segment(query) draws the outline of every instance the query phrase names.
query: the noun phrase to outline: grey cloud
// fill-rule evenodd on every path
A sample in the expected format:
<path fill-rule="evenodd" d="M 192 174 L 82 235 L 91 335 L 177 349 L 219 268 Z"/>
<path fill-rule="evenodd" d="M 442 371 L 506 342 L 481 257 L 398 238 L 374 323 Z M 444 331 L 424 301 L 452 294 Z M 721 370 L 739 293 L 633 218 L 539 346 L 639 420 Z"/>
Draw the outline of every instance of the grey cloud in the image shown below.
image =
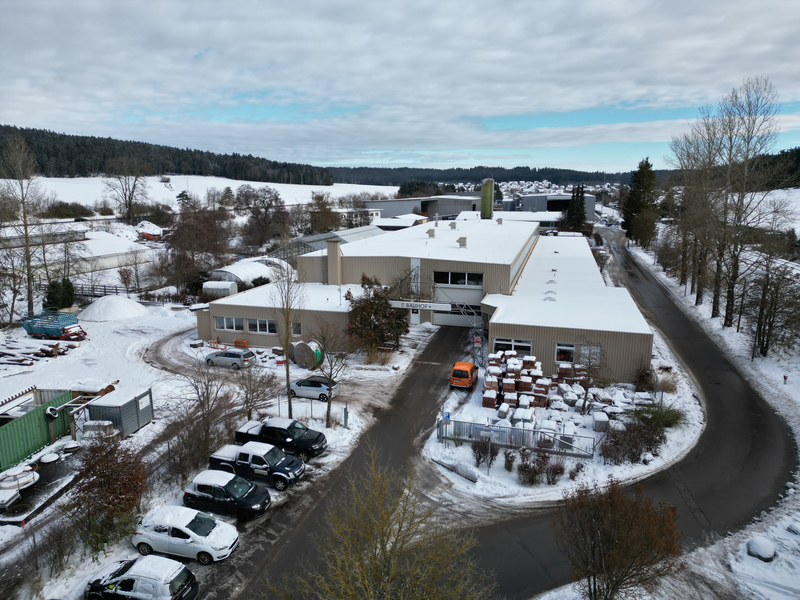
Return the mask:
<path fill-rule="evenodd" d="M 476 125 L 475 118 L 574 111 L 601 107 L 640 106 L 657 108 L 690 107 L 714 102 L 749 75 L 769 75 L 785 102 L 800 100 L 800 86 L 794 61 L 800 46 L 794 28 L 800 9 L 794 2 L 772 2 L 755 8 L 749 0 L 696 2 L 477 2 L 465 1 L 378 3 L 321 1 L 282 3 L 250 2 L 68 2 L 33 0 L 5 6 L 0 51 L 13 59 L 0 65 L 0 122 L 82 134 L 101 135 L 224 151 L 251 152 L 277 158 L 328 164 L 365 151 L 393 162 L 414 152 L 452 152 L 451 157 L 479 157 L 480 150 L 508 149 L 564 146 L 612 141 L 667 141 L 686 125 L 680 122 L 489 132 Z M 265 99 L 276 104 L 364 107 L 353 114 L 299 122 L 215 122 L 206 111 L 220 105 L 257 104 Z"/>

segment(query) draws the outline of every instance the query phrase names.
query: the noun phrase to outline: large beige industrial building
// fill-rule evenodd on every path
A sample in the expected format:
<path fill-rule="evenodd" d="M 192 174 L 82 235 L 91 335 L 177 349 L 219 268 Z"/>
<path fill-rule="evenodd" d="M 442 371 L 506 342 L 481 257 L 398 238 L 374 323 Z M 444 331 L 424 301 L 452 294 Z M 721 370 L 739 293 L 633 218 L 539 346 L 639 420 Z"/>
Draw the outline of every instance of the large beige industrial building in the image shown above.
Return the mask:
<path fill-rule="evenodd" d="M 649 367 L 653 334 L 626 289 L 606 287 L 584 237 L 539 236 L 539 223 L 505 218 L 500 214 L 485 220 L 476 213 L 464 214 L 456 220 L 427 223 L 344 245 L 336 241 L 328 242 L 327 248 L 298 257 L 297 277 L 306 290 L 306 303 L 292 327 L 297 339 L 313 339 L 322 319 L 345 327 L 349 308 L 343 296 L 349 288 L 357 295 L 362 274 L 377 278 L 387 286 L 403 280 L 418 308 L 410 309 L 410 322 L 486 329 L 490 351 L 514 349 L 519 356 L 536 355 L 546 374 L 555 373 L 560 363 L 587 364 L 608 380 L 630 381 L 638 369 Z M 235 338 L 247 339 L 252 346 L 277 346 L 278 304 L 271 284 L 214 301 L 197 313 L 199 337 L 230 343 Z"/>

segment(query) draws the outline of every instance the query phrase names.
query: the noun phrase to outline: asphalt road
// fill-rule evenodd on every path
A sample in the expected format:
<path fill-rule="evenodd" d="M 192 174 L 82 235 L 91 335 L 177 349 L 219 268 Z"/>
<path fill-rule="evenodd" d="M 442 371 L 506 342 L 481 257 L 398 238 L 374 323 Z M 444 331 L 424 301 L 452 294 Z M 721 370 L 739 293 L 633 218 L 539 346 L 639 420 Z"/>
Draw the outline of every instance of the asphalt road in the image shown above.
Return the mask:
<path fill-rule="evenodd" d="M 691 453 L 671 468 L 655 475 L 644 482 L 646 493 L 660 502 L 665 501 L 678 507 L 680 528 L 685 546 L 701 545 L 705 540 L 739 528 L 776 502 L 797 466 L 797 454 L 792 435 L 784 422 L 735 369 L 714 343 L 679 307 L 669 291 L 631 257 L 620 243 L 614 243 L 612 249 L 634 298 L 650 323 L 658 329 L 698 384 L 707 404 L 707 426 Z M 482 527 L 477 530 L 481 565 L 495 572 L 502 593 L 510 599 L 525 599 L 570 581 L 568 566 L 556 548 L 550 525 L 551 515 L 541 511 L 530 516 Z"/>
<path fill-rule="evenodd" d="M 319 529 L 329 502 L 343 488 L 349 474 L 360 472 L 367 459 L 368 448 L 372 445 L 379 450 L 382 462 L 390 467 L 400 469 L 410 465 L 419 452 L 423 440 L 427 438 L 435 424 L 435 416 L 441 403 L 440 398 L 448 389 L 449 368 L 466 353 L 469 330 L 444 326 L 433 337 L 412 366 L 394 395 L 388 409 L 376 409 L 376 422 L 363 436 L 351 455 L 325 478 L 321 478 L 305 489 L 303 494 L 293 494 L 289 503 L 274 511 L 268 526 L 258 527 L 271 532 L 267 541 L 259 543 L 259 552 L 249 554 L 247 560 L 234 567 L 237 573 L 223 575 L 219 579 L 229 582 L 226 586 L 204 594 L 203 599 L 222 598 L 235 598 L 239 600 L 253 600 L 262 598 L 266 577 L 277 579 L 282 573 L 290 576 L 301 569 L 301 561 L 311 557 L 311 535 Z M 224 562 L 214 568 L 224 567 Z"/>

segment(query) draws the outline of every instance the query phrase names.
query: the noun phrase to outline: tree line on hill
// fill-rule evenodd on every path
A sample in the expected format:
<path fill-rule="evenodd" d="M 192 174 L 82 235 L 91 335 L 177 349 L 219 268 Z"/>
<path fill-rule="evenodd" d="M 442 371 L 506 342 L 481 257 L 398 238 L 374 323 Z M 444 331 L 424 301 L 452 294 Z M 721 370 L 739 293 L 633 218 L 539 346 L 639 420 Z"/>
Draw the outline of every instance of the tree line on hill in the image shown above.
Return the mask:
<path fill-rule="evenodd" d="M 86 136 L 67 135 L 44 130 L 0 125 L 0 147 L 5 147 L 6 139 L 17 133 L 23 138 L 35 158 L 39 174 L 50 177 L 86 177 L 112 173 L 114 169 L 114 162 L 121 157 L 129 157 L 137 159 L 147 166 L 147 174 L 154 175 L 166 174 L 215 176 L 237 180 L 260 182 L 317 185 L 332 185 L 335 179 L 329 169 L 308 165 L 274 161 L 250 155 L 222 154 L 198 150 L 182 149 L 147 143 Z"/>

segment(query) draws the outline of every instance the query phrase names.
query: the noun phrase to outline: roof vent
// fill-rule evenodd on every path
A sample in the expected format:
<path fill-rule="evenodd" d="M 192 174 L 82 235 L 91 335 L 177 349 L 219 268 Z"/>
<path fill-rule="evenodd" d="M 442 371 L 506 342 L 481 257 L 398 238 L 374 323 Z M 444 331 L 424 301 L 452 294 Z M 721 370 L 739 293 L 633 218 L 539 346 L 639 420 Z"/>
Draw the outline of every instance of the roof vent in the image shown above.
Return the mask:
<path fill-rule="evenodd" d="M 462 237 L 457 240 L 459 247 L 464 248 L 468 247 L 467 246 L 467 239 L 466 237 Z"/>
<path fill-rule="evenodd" d="M 502 225 L 503 223 L 503 219 L 498 217 L 497 222 L 498 225 Z"/>
<path fill-rule="evenodd" d="M 545 295 L 555 295 L 558 293 L 553 290 L 547 290 L 545 293 Z"/>
<path fill-rule="evenodd" d="M 557 301 L 556 298 L 555 298 L 551 296 L 547 296 L 544 300 L 553 302 Z"/>
<path fill-rule="evenodd" d="M 457 224 L 456 221 L 452 221 L 450 224 L 450 228 L 454 230 L 458 229 L 457 228 Z"/>
<path fill-rule="evenodd" d="M 555 280 L 550 280 L 546 282 L 548 285 L 553 285 L 557 283 Z"/>
<path fill-rule="evenodd" d="M 432 228 L 432 229 L 427 230 L 428 237 L 431 238 L 435 238 L 435 229 Z"/>

